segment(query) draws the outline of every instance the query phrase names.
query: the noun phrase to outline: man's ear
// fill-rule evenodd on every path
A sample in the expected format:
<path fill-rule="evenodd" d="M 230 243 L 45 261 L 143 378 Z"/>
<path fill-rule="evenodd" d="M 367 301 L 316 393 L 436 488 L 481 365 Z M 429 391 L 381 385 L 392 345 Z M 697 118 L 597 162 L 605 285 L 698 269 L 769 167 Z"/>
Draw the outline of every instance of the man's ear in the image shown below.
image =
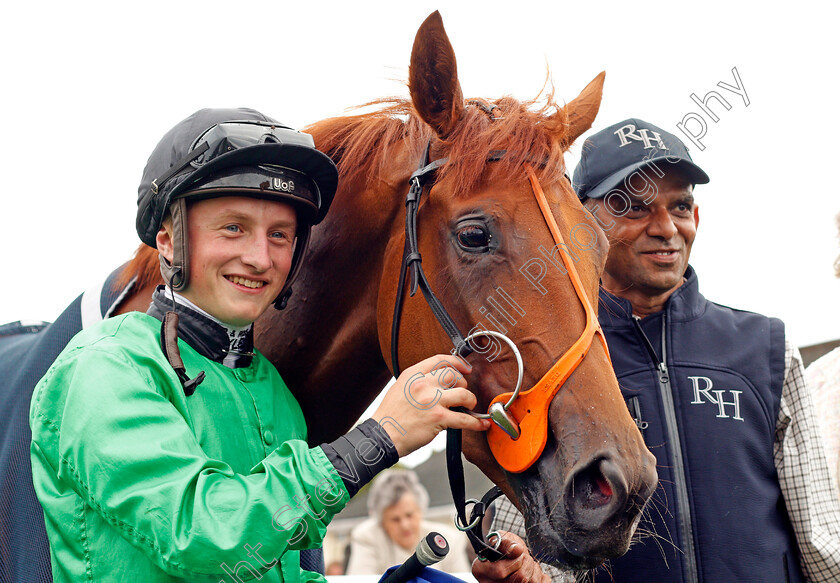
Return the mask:
<path fill-rule="evenodd" d="M 174 258 L 174 252 L 173 241 L 171 231 L 171 224 L 166 220 L 156 235 L 156 245 L 159 253 L 171 264 Z"/>
<path fill-rule="evenodd" d="M 696 204 L 694 208 L 694 213 L 695 229 L 698 227 L 699 223 L 699 208 Z"/>

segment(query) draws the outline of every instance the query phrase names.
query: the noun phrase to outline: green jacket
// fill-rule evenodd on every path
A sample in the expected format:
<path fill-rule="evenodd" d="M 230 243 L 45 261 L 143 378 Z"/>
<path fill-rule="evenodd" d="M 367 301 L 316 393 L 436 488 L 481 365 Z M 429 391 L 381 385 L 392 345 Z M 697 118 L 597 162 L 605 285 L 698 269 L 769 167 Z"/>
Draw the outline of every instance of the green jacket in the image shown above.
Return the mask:
<path fill-rule="evenodd" d="M 82 581 L 136 581 L 146 583 L 185 581 L 235 582 L 254 578 L 262 582 L 323 580 L 322 575 L 300 570 L 298 549 L 319 546 L 330 519 L 348 503 L 348 490 L 320 447 L 308 448 L 305 422 L 299 406 L 273 366 L 259 353 L 248 368 L 230 369 L 201 356 L 180 340 L 181 355 L 191 377 L 203 370 L 207 376 L 192 396 L 186 397 L 177 377 L 160 350 L 160 322 L 147 314 L 133 313 L 105 321 L 75 336 L 34 390 L 29 416 L 33 439 L 31 451 L 34 487 L 44 509 L 55 583 Z M 278 557 L 281 567 L 270 568 Z"/>

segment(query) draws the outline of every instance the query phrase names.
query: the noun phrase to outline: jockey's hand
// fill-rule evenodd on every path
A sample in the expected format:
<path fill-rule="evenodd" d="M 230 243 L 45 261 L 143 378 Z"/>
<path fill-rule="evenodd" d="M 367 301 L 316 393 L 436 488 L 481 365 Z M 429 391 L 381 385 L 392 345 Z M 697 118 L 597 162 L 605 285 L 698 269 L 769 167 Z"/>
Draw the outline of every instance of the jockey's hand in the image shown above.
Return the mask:
<path fill-rule="evenodd" d="M 531 555 L 522 539 L 516 535 L 505 531 L 499 531 L 502 538 L 499 549 L 506 557 L 495 562 L 475 560 L 472 565 L 472 573 L 479 583 L 501 582 L 510 583 L 551 583 L 551 578 L 543 572 L 539 564 Z"/>
<path fill-rule="evenodd" d="M 468 414 L 449 410 L 454 407 L 475 408 L 477 401 L 475 395 L 469 391 L 463 375 L 471 373 L 472 367 L 465 361 L 450 355 L 436 355 L 404 370 L 388 391 L 373 416 L 388 433 L 401 457 L 427 444 L 441 431 L 447 428 L 457 428 L 485 432 L 490 426 L 490 421 L 477 419 Z"/>

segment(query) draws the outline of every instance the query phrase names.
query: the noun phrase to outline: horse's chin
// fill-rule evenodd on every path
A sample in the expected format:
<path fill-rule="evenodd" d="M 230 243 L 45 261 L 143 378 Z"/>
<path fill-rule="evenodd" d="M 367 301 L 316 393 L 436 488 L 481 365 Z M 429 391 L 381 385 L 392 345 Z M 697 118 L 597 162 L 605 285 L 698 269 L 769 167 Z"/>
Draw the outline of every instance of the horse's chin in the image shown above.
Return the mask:
<path fill-rule="evenodd" d="M 545 516 L 535 516 L 526 509 L 525 516 L 527 538 L 526 542 L 534 558 L 541 562 L 566 570 L 588 570 L 598 567 L 608 560 L 625 554 L 630 545 L 632 528 L 625 537 L 613 537 L 609 540 L 592 541 L 591 533 L 576 533 L 572 527 L 555 526 L 551 520 L 546 520 Z M 593 555 L 593 545 L 599 548 Z M 560 536 L 560 532 L 565 532 L 565 536 Z"/>
<path fill-rule="evenodd" d="M 618 544 L 609 549 L 605 548 L 603 555 L 581 555 L 572 535 L 564 541 L 552 528 L 546 529 L 539 525 L 532 527 L 528 527 L 527 543 L 533 557 L 541 563 L 546 563 L 564 570 L 580 571 L 593 569 L 598 567 L 611 558 L 623 555 L 629 547 L 629 536 L 626 544 Z M 526 524 L 531 522 L 526 516 Z"/>

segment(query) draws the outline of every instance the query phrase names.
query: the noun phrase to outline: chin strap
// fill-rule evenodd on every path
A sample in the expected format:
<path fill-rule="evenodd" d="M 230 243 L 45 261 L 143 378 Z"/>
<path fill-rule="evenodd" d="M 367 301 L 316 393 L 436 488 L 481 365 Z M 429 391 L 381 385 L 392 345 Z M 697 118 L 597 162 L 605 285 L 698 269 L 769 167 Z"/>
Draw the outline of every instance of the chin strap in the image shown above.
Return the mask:
<path fill-rule="evenodd" d="M 205 379 L 205 372 L 201 370 L 195 378 L 191 379 L 187 376 L 177 343 L 178 336 L 177 330 L 179 318 L 178 314 L 173 311 L 168 311 L 165 316 L 161 326 L 161 348 L 167 360 L 174 370 L 180 381 L 186 396 L 190 396 L 194 393 L 196 388 Z"/>
<path fill-rule="evenodd" d="M 161 325 L 160 342 L 162 351 L 167 360 L 172 367 L 181 383 L 186 396 L 191 396 L 197 387 L 205 379 L 205 372 L 201 371 L 191 380 L 187 374 L 178 346 L 178 329 L 179 317 L 175 310 L 176 304 L 174 296 L 174 292 L 172 292 L 172 310 L 166 312 Z"/>
<path fill-rule="evenodd" d="M 301 270 L 306 252 L 307 253 L 311 236 L 311 225 L 307 223 L 299 228 L 295 239 L 293 252 L 292 265 L 283 288 L 277 298 L 274 300 L 273 305 L 277 310 L 281 310 L 285 309 L 293 292 L 292 285 Z"/>
<path fill-rule="evenodd" d="M 171 290 L 181 292 L 187 287 L 189 270 L 189 255 L 187 231 L 187 215 L 186 202 L 184 198 L 180 198 L 173 201 L 170 207 L 170 215 L 172 223 L 171 233 L 173 250 L 173 259 L 171 263 L 161 254 L 159 254 L 160 270 L 165 282 L 167 282 Z"/>
<path fill-rule="evenodd" d="M 273 305 L 276 309 L 281 310 L 285 309 L 288 303 L 289 299 L 293 292 L 291 285 L 287 290 L 276 299 Z"/>

